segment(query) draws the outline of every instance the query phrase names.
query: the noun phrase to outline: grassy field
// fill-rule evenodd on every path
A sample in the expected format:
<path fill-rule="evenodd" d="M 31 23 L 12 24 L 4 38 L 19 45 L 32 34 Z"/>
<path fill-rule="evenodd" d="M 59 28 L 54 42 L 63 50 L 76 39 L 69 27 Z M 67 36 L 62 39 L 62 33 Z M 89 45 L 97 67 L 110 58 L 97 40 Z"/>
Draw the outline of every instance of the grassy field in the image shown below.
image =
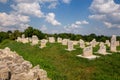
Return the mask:
<path fill-rule="evenodd" d="M 74 47 L 77 48 L 75 49 L 77 50 L 69 52 L 64 49 L 68 47 L 66 46 L 64 46 L 58 43 L 50 44 L 48 42 L 47 47 L 46 47 L 42 49 L 39 48 L 38 45 L 34 46 L 29 45 L 31 44 L 25 44 L 16 42 L 14 41 L 6 40 L 1 43 L 0 44 L 0 48 L 3 48 L 7 46 L 8 47 L 12 49 L 10 50 L 16 51 L 19 55 L 23 56 L 24 59 L 30 61 L 34 66 L 38 64 L 40 65 L 40 67 L 46 70 L 48 74 L 48 77 L 52 79 L 53 80 L 120 80 L 120 53 L 113 53 L 112 55 L 108 55 L 104 56 L 100 55 L 101 57 L 97 59 L 93 60 L 89 60 L 77 57 L 76 55 L 81 54 L 82 54 L 82 49 L 80 49 L 78 45 Z M 98 49 L 98 45 L 95 49 L 94 47 L 94 51 L 97 51 Z M 117 48 L 120 50 L 120 47 Z M 108 50 L 110 49 L 108 48 L 107 48 Z"/>

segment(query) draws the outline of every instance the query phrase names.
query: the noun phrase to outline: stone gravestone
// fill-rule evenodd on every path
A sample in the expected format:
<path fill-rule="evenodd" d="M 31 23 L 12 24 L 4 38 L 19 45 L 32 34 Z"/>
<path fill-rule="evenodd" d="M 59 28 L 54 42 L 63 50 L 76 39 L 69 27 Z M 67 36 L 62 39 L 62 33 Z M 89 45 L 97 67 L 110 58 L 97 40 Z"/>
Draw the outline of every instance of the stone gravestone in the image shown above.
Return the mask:
<path fill-rule="evenodd" d="M 96 45 L 96 40 L 94 38 L 90 43 L 92 47 L 95 47 Z"/>
<path fill-rule="evenodd" d="M 85 42 L 86 45 L 89 46 L 90 46 L 90 43 L 89 42 Z"/>
<path fill-rule="evenodd" d="M 58 43 L 62 43 L 62 38 L 58 37 L 57 40 Z"/>
<path fill-rule="evenodd" d="M 32 41 L 31 45 L 35 45 L 38 44 L 39 40 L 37 36 L 35 35 L 32 36 Z"/>
<path fill-rule="evenodd" d="M 65 49 L 69 51 L 76 50 L 74 48 L 73 41 L 68 41 L 68 49 Z"/>
<path fill-rule="evenodd" d="M 110 46 L 110 41 L 108 40 L 106 40 L 105 45 L 106 43 L 109 48 Z"/>
<path fill-rule="evenodd" d="M 20 42 L 24 43 L 28 43 L 29 42 L 28 38 L 22 38 L 22 41 Z"/>
<path fill-rule="evenodd" d="M 29 42 L 28 38 L 25 38 L 25 35 L 23 33 L 21 39 L 19 36 L 16 41 L 18 42 L 27 43 Z"/>
<path fill-rule="evenodd" d="M 53 37 L 49 37 L 49 42 L 51 43 L 55 43 L 55 38 Z"/>
<path fill-rule="evenodd" d="M 93 52 L 92 47 L 90 45 L 89 47 L 85 47 L 83 50 L 83 54 L 82 55 L 86 57 L 94 55 L 92 54 Z"/>
<path fill-rule="evenodd" d="M 22 34 L 22 38 L 21 36 L 22 39 L 25 38 L 25 34 Z"/>
<path fill-rule="evenodd" d="M 93 51 L 92 46 L 87 46 L 89 47 L 85 47 L 83 50 L 83 54 L 81 55 L 76 55 L 79 57 L 85 58 L 90 59 L 88 60 L 94 59 L 100 56 L 93 55 Z"/>
<path fill-rule="evenodd" d="M 84 48 L 85 47 L 85 43 L 81 38 L 80 40 L 80 48 Z"/>
<path fill-rule="evenodd" d="M 117 52 L 116 47 L 116 35 L 112 35 L 110 47 L 110 51 L 115 52 Z"/>
<path fill-rule="evenodd" d="M 80 41 L 73 41 L 73 45 L 77 45 L 79 42 Z"/>
<path fill-rule="evenodd" d="M 32 42 L 32 38 L 30 37 L 29 36 L 28 41 L 31 43 Z"/>
<path fill-rule="evenodd" d="M 120 46 L 120 42 L 118 41 L 116 41 L 116 46 Z"/>
<path fill-rule="evenodd" d="M 42 41 L 41 39 L 41 44 L 40 48 L 42 48 L 46 47 L 46 40 L 44 38 Z"/>
<path fill-rule="evenodd" d="M 100 44 L 100 47 L 97 53 L 104 55 L 109 54 L 111 54 L 106 52 L 106 47 L 102 41 Z"/>
<path fill-rule="evenodd" d="M 68 39 L 63 39 L 62 41 L 62 45 L 67 45 L 68 41 Z"/>
<path fill-rule="evenodd" d="M 21 38 L 19 37 L 17 37 L 16 41 L 19 42 L 21 42 Z"/>

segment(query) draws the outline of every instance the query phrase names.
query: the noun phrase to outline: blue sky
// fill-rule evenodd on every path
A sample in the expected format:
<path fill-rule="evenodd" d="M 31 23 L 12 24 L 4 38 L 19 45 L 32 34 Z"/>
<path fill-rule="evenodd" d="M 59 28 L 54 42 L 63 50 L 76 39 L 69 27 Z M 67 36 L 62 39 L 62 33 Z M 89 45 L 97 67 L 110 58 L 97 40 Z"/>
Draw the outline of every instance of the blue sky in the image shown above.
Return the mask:
<path fill-rule="evenodd" d="M 64 33 L 62 32 L 71 33 L 80 34 L 84 35 L 94 33 L 98 35 L 106 35 L 110 36 L 114 34 L 116 35 L 120 35 L 120 0 L 0 0 L 0 31 L 15 30 L 17 29 L 22 31 L 28 27 L 29 26 L 39 29 L 43 32 L 48 33 Z"/>

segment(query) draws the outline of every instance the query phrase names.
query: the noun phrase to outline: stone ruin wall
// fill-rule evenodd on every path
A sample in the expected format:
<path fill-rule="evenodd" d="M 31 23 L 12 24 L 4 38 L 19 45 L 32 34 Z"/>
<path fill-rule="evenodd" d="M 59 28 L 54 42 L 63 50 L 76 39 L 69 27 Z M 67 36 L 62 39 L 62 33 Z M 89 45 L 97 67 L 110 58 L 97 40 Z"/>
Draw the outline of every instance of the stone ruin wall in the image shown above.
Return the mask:
<path fill-rule="evenodd" d="M 45 71 L 46 70 L 40 69 L 39 65 L 38 65 L 34 67 L 32 65 L 29 61 L 24 60 L 22 56 L 18 55 L 16 52 L 12 52 L 7 46 L 5 49 L 0 49 L 0 80 L 50 80 L 47 76 L 47 72 Z"/>

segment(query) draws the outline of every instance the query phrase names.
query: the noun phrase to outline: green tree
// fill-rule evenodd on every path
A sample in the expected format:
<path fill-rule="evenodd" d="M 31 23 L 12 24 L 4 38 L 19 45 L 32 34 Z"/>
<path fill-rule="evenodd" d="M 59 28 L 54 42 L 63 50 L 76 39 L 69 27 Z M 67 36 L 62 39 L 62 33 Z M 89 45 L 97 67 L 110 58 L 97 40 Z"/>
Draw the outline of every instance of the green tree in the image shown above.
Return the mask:
<path fill-rule="evenodd" d="M 25 36 L 28 37 L 32 37 L 34 29 L 32 27 L 28 27 L 24 32 Z"/>
<path fill-rule="evenodd" d="M 9 38 L 12 40 L 14 40 L 18 38 L 16 37 L 20 37 L 22 33 L 23 32 L 18 31 L 20 30 L 15 30 L 13 33 L 9 34 Z"/>
<path fill-rule="evenodd" d="M 0 42 L 2 42 L 4 40 L 9 38 L 9 37 L 8 33 L 4 32 L 0 32 Z"/>

